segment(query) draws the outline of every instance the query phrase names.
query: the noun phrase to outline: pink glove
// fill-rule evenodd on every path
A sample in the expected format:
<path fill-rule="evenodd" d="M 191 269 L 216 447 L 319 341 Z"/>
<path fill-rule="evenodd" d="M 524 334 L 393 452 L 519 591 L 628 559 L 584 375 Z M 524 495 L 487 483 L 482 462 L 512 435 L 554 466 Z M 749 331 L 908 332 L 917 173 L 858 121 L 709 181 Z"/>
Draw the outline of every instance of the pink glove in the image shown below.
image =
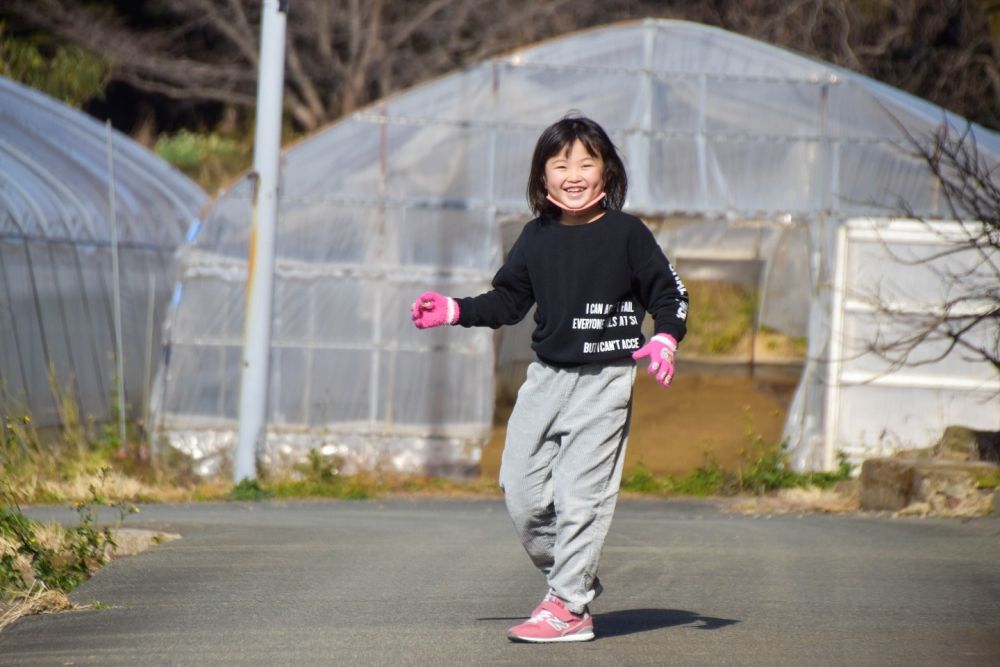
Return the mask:
<path fill-rule="evenodd" d="M 458 304 L 454 299 L 431 291 L 423 293 L 412 305 L 411 310 L 412 319 L 417 329 L 423 329 L 441 326 L 446 324 L 453 325 L 458 322 L 460 313 Z"/>
<path fill-rule="evenodd" d="M 642 358 L 648 356 L 650 360 L 647 371 L 650 375 L 655 374 L 657 382 L 666 387 L 670 385 L 674 374 L 674 359 L 678 344 L 675 338 L 669 334 L 656 334 L 643 346 L 632 354 L 633 359 L 637 361 Z"/>

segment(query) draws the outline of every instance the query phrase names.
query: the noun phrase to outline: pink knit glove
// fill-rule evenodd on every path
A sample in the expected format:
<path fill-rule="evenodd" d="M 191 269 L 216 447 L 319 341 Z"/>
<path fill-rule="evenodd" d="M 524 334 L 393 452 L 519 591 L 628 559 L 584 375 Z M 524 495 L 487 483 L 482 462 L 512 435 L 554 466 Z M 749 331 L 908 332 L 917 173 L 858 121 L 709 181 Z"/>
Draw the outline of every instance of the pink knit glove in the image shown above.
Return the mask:
<path fill-rule="evenodd" d="M 458 322 L 460 313 L 458 304 L 454 299 L 431 291 L 423 293 L 412 305 L 411 310 L 412 319 L 417 329 L 423 329 L 441 326 L 446 324 L 453 325 Z"/>
<path fill-rule="evenodd" d="M 655 374 L 657 382 L 666 387 L 670 385 L 674 374 L 674 359 L 678 344 L 675 338 L 669 334 L 656 334 L 643 346 L 632 354 L 633 359 L 637 361 L 642 358 L 648 356 L 650 360 L 647 371 L 650 375 Z"/>

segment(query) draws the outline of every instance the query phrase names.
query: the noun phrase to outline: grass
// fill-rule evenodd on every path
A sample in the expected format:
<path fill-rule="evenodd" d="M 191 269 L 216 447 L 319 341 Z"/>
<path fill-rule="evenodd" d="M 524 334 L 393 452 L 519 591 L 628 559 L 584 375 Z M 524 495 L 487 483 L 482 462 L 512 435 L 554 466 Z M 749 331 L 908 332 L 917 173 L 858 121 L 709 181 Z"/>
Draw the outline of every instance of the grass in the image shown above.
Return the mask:
<path fill-rule="evenodd" d="M 88 499 L 74 504 L 79 522 L 70 528 L 55 524 L 42 524 L 27 518 L 22 512 L 7 483 L 0 479 L 0 629 L 23 615 L 65 609 L 71 606 L 66 594 L 88 578 L 109 560 L 117 546 L 115 533 L 127 515 L 138 510 L 127 502 L 110 500 L 103 495 L 99 485 L 90 485 Z M 114 509 L 118 518 L 114 525 L 101 525 L 100 512 L 102 508 Z"/>
<path fill-rule="evenodd" d="M 749 447 L 741 452 L 741 460 L 736 470 L 724 470 L 714 458 L 708 456 L 705 463 L 686 475 L 654 477 L 641 461 L 623 476 L 622 491 L 655 495 L 732 496 L 744 494 L 762 494 L 783 489 L 802 488 L 827 489 L 852 477 L 853 467 L 844 454 L 840 454 L 838 468 L 834 471 L 800 473 L 792 469 L 786 443 L 768 443 L 754 428 L 748 415 L 744 431 Z"/>
<path fill-rule="evenodd" d="M 212 193 L 229 183 L 236 177 L 250 167 L 252 160 L 252 137 L 225 136 L 216 132 L 200 133 L 182 130 L 172 135 L 161 135 L 155 143 L 154 150 L 158 155 L 182 171 L 208 192 Z"/>
<path fill-rule="evenodd" d="M 4 506 L 14 503 L 93 503 L 95 487 L 103 497 L 117 502 L 254 501 L 273 499 L 312 498 L 362 500 L 395 495 L 474 496 L 498 496 L 500 491 L 492 478 L 463 481 L 426 476 L 410 476 L 374 472 L 343 475 L 344 460 L 313 449 L 302 462 L 279 474 L 262 471 L 258 479 L 232 484 L 222 480 L 200 480 L 191 473 L 190 463 L 171 447 L 159 461 L 149 461 L 144 444 L 121 446 L 116 428 L 100 427 L 82 416 L 70 389 L 60 386 L 52 374 L 50 382 L 62 423 L 58 432 L 42 437 L 28 414 L 4 418 L 0 432 L 0 477 L 4 482 Z M 623 476 L 622 489 L 631 493 L 696 496 L 758 494 L 779 489 L 812 486 L 827 488 L 851 476 L 851 467 L 843 457 L 837 471 L 801 473 L 792 470 L 785 445 L 765 443 L 748 418 L 744 434 L 749 444 L 736 470 L 726 470 L 712 457 L 685 476 L 654 476 L 641 462 Z M 139 430 L 132 423 L 129 430 L 129 442 L 141 442 Z"/>
<path fill-rule="evenodd" d="M 627 492 L 664 496 L 678 495 L 695 496 L 734 496 L 744 494 L 763 494 L 784 489 L 803 488 L 827 489 L 852 478 L 853 466 L 842 453 L 838 455 L 839 461 L 837 470 L 801 473 L 791 469 L 786 443 L 772 444 L 767 443 L 747 425 L 747 435 L 751 444 L 750 449 L 743 452 L 740 464 L 736 470 L 724 470 L 714 458 L 708 456 L 705 463 L 686 475 L 656 477 L 640 462 L 623 476 L 621 488 Z"/>
<path fill-rule="evenodd" d="M 995 476 L 981 476 L 976 478 L 976 487 L 979 489 L 1000 489 L 1000 476 L 993 475 Z"/>
<path fill-rule="evenodd" d="M 0 422 L 0 478 L 4 485 L 4 503 L 47 504 L 87 502 L 92 499 L 92 488 L 98 488 L 103 496 L 115 501 L 144 502 L 176 501 L 224 498 L 232 485 L 221 485 L 217 482 L 197 482 L 190 473 L 189 464 L 172 451 L 155 465 L 150 459 L 142 431 L 136 423 L 127 423 L 126 443 L 121 443 L 117 426 L 119 405 L 111 400 L 111 414 L 108 423 L 99 424 L 92 417 L 82 415 L 72 389 L 72 380 L 62 385 L 50 369 L 49 374 L 50 389 L 56 405 L 60 423 L 58 427 L 39 429 L 26 411 L 6 415 Z"/>
<path fill-rule="evenodd" d="M 303 462 L 280 474 L 263 471 L 258 480 L 245 480 L 235 486 L 223 480 L 200 480 L 190 473 L 190 464 L 172 449 L 156 464 L 143 456 L 144 446 L 121 447 L 116 429 L 95 426 L 90 420 L 82 419 L 72 393 L 51 381 L 63 425 L 58 433 L 41 436 L 28 415 L 5 418 L 0 435 L 0 474 L 5 481 L 4 501 L 27 503 L 92 502 L 97 487 L 105 497 L 117 502 L 244 501 L 301 498 L 362 500 L 395 495 L 474 496 L 498 496 L 499 490 L 493 479 L 460 480 L 380 473 L 343 474 L 344 460 L 312 450 Z M 760 493 L 785 488 L 809 486 L 828 487 L 851 476 L 851 467 L 844 459 L 834 472 L 797 473 L 791 469 L 785 446 L 765 443 L 747 420 L 745 436 L 750 444 L 736 470 L 725 470 L 712 458 L 686 475 L 656 477 L 640 463 L 623 477 L 622 490 L 642 494 L 703 496 Z M 130 439 L 140 437 L 135 425 L 130 425 Z"/>
<path fill-rule="evenodd" d="M 758 301 L 756 290 L 737 284 L 703 281 L 688 281 L 686 285 L 693 306 L 688 324 L 688 333 L 684 342 L 685 352 L 701 356 L 725 355 L 735 351 L 739 343 L 751 333 Z"/>
<path fill-rule="evenodd" d="M 706 464 L 683 476 L 670 476 L 654 477 L 641 462 L 623 476 L 621 491 L 658 496 L 734 496 L 742 494 L 763 494 L 767 492 L 793 488 L 813 488 L 828 489 L 840 482 L 850 479 L 853 466 L 844 459 L 836 471 L 801 473 L 791 470 L 775 452 L 766 452 L 756 461 L 752 462 L 748 468 L 732 471 L 723 470 L 711 457 Z"/>
<path fill-rule="evenodd" d="M 318 449 L 312 449 L 305 461 L 294 466 L 292 471 L 279 476 L 264 475 L 261 480 L 244 480 L 237 484 L 227 496 L 230 500 L 253 501 L 273 499 L 318 498 L 349 500 L 366 500 L 389 496 L 429 496 L 440 497 L 473 496 L 496 496 L 500 492 L 494 480 L 457 480 L 440 477 L 367 472 L 348 475 L 342 474 L 343 462 L 339 457 L 323 455 Z"/>
<path fill-rule="evenodd" d="M 803 337 L 790 336 L 771 327 L 759 325 L 755 335 L 756 315 L 759 305 L 759 294 L 757 289 L 743 285 L 712 281 L 687 281 L 687 285 L 692 305 L 687 334 L 683 343 L 685 354 L 697 357 L 720 357 L 749 356 L 753 346 L 755 355 L 785 358 L 803 358 L 807 351 L 807 340 Z"/>

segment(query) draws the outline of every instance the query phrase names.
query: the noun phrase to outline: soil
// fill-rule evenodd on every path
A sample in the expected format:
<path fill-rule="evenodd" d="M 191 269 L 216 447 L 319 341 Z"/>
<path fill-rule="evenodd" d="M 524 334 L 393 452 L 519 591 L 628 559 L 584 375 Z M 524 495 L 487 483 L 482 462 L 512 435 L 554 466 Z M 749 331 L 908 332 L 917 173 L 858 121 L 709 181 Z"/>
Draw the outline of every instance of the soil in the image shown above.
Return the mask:
<path fill-rule="evenodd" d="M 743 371 L 738 374 L 699 372 L 679 372 L 671 387 L 665 389 L 644 373 L 638 373 L 634 391 L 632 422 L 625 464 L 627 471 L 640 463 L 656 476 L 669 475 L 682 476 L 705 464 L 711 457 L 727 470 L 736 470 L 742 459 L 753 454 L 757 437 L 770 446 L 779 442 L 789 403 L 795 388 L 795 379 L 766 380 Z M 509 402 L 501 402 L 496 409 L 494 434 L 483 452 L 481 476 L 496 479 L 506 430 L 505 425 L 512 406 Z"/>

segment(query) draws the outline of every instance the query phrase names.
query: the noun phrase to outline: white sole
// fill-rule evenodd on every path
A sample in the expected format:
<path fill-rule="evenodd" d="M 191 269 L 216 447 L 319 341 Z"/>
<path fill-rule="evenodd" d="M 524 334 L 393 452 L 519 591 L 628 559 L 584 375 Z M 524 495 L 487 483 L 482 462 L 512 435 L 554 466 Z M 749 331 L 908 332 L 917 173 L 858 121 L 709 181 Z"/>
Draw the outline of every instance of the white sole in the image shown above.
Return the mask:
<path fill-rule="evenodd" d="M 534 638 L 521 637 L 514 635 L 508 635 L 508 639 L 515 642 L 536 643 L 550 643 L 571 642 L 590 641 L 596 638 L 593 632 L 588 633 L 579 633 L 553 638 L 542 639 Z"/>

